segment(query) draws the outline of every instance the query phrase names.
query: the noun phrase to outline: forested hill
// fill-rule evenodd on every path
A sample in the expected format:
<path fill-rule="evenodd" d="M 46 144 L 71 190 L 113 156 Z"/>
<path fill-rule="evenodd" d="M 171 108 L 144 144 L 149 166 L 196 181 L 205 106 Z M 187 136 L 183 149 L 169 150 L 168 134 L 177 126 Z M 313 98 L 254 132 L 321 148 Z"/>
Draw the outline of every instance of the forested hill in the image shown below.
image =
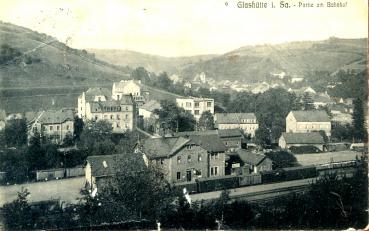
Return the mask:
<path fill-rule="evenodd" d="M 347 39 L 332 38 L 322 41 L 313 41 L 293 42 L 274 45 L 266 45 L 248 46 L 240 48 L 220 56 L 185 67 L 180 71 L 180 75 L 186 78 L 193 78 L 197 73 L 205 72 L 207 77 L 211 77 L 217 80 L 225 79 L 232 80 L 245 80 L 251 82 L 268 80 L 271 73 L 279 73 L 284 72 L 288 75 L 292 76 L 305 77 L 307 72 L 326 71 L 330 73 L 334 73 L 341 69 L 347 69 L 353 67 L 362 71 L 366 68 L 367 56 L 367 39 Z"/>
<path fill-rule="evenodd" d="M 50 36 L 36 32 L 26 28 L 7 23 L 0 22 L 0 88 L 43 87 L 67 86 L 76 85 L 94 85 L 102 83 L 111 82 L 118 79 L 128 78 L 131 71 L 129 68 L 117 67 L 106 62 L 97 59 L 91 54 L 84 50 L 79 50 L 71 48 Z"/>

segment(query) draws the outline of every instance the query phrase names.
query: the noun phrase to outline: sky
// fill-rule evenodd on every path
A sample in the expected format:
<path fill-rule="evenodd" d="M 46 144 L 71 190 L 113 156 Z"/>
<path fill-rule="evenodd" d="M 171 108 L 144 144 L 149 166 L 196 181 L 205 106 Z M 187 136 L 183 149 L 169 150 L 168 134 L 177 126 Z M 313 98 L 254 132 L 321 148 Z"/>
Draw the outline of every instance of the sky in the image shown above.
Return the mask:
<path fill-rule="evenodd" d="M 298 8 L 282 9 L 277 7 L 273 9 L 243 9 L 237 8 L 237 0 L 223 0 L 56 0 L 0 0 L 0 20 L 29 28 L 52 36 L 74 48 L 83 49 L 89 48 L 112 49 L 124 49 L 165 56 L 187 56 L 203 54 L 222 54 L 243 46 L 269 43 L 273 44 L 291 41 L 316 40 L 322 40 L 333 36 L 343 38 L 368 38 L 368 8 L 366 0 L 347 0 L 347 7 L 341 8 Z M 311 0 L 303 2 L 324 3 L 328 0 Z M 268 3 L 272 2 L 279 5 L 280 0 L 260 0 Z M 293 4 L 298 4 L 298 0 L 285 0 Z M 246 0 L 243 2 L 253 2 Z"/>

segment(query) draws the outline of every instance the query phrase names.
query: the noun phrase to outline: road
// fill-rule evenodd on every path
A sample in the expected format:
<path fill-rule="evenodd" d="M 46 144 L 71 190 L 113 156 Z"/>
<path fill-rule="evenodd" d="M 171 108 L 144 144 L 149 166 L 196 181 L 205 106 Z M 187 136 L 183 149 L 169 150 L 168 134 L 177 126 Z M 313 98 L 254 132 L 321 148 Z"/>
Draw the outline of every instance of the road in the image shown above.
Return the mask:
<path fill-rule="evenodd" d="M 17 194 L 21 189 L 22 187 L 27 189 L 30 193 L 28 198 L 30 202 L 34 202 L 46 200 L 51 199 L 60 199 L 67 203 L 74 203 L 78 201 L 77 198 L 81 198 L 80 191 L 84 185 L 85 181 L 85 177 L 78 177 L 74 178 L 64 179 L 58 180 L 54 180 L 46 182 L 25 183 L 25 184 L 6 186 L 0 186 L 0 208 L 6 203 L 10 202 L 17 198 Z"/>

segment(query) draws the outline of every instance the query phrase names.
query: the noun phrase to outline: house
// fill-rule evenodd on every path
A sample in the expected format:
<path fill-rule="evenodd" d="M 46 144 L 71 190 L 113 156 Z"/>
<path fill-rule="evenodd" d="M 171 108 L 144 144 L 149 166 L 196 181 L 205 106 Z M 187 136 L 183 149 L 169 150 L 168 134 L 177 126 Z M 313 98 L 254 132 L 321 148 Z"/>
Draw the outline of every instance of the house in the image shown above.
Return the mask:
<path fill-rule="evenodd" d="M 5 110 L 0 109 L 0 131 L 4 129 L 6 124 L 6 114 Z"/>
<path fill-rule="evenodd" d="M 169 183 L 193 182 L 197 179 L 202 178 L 208 178 L 222 176 L 225 174 L 225 154 L 226 148 L 216 135 L 197 135 L 186 138 L 181 136 L 175 137 L 170 137 L 152 138 L 146 139 L 136 145 L 135 152 L 141 154 L 146 164 L 155 164 L 161 168 Z"/>
<path fill-rule="evenodd" d="M 335 102 L 331 99 L 329 95 L 325 93 L 319 93 L 321 94 L 317 94 L 313 95 L 312 100 L 313 100 L 313 104 L 316 109 L 320 108 L 318 107 L 329 106 L 335 104 Z"/>
<path fill-rule="evenodd" d="M 78 117 L 84 120 L 84 121 L 87 119 L 86 112 L 90 102 L 95 102 L 106 101 L 111 100 L 111 92 L 106 88 L 89 88 L 87 91 L 82 93 L 78 98 L 78 106 L 77 113 Z"/>
<path fill-rule="evenodd" d="M 264 171 L 268 171 L 272 170 L 272 165 L 273 163 L 268 157 L 261 153 L 256 153 L 248 151 L 241 149 L 237 149 L 237 150 L 233 152 L 227 153 L 228 157 L 229 157 L 227 161 L 227 172 L 232 175 L 245 175 L 253 173 L 258 173 Z"/>
<path fill-rule="evenodd" d="M 254 94 L 257 94 L 262 93 L 268 90 L 269 90 L 270 86 L 270 85 L 265 82 L 261 82 L 263 83 L 254 84 L 256 85 L 252 86 L 252 90 L 250 91 Z"/>
<path fill-rule="evenodd" d="M 157 110 L 161 109 L 161 107 L 160 103 L 154 100 L 149 100 L 151 101 L 148 101 L 143 105 L 139 108 L 139 115 L 142 126 L 146 130 L 151 131 L 155 133 L 158 132 L 159 127 L 158 116 L 159 115 L 154 114 L 154 111 Z"/>
<path fill-rule="evenodd" d="M 201 116 L 203 112 L 208 111 L 213 114 L 214 114 L 214 99 L 206 98 L 200 98 L 190 97 L 188 98 L 178 98 L 177 97 L 176 102 L 178 106 L 183 108 L 188 112 L 194 115 L 195 119 L 198 121 Z"/>
<path fill-rule="evenodd" d="M 122 95 L 119 100 L 95 101 L 88 103 L 88 107 L 86 109 L 86 119 L 91 120 L 104 120 L 109 122 L 112 126 L 114 133 L 123 133 L 129 130 L 133 130 L 135 126 L 135 105 L 133 99 L 131 95 Z"/>
<path fill-rule="evenodd" d="M 258 128 L 259 127 L 257 119 L 254 113 L 216 113 L 214 118 L 215 122 L 215 127 L 220 130 L 227 129 L 242 129 L 245 134 L 249 134 L 251 137 L 255 137 L 255 132 Z"/>
<path fill-rule="evenodd" d="M 286 132 L 291 133 L 306 133 L 316 131 L 325 131 L 326 135 L 329 136 L 331 135 L 331 121 L 326 111 L 312 110 L 314 111 L 292 111 L 287 115 L 286 120 Z"/>
<path fill-rule="evenodd" d="M 184 87 L 187 88 L 191 89 L 192 87 L 192 86 L 191 82 L 187 81 L 184 83 Z"/>
<path fill-rule="evenodd" d="M 290 88 L 289 87 L 288 92 L 294 93 L 298 96 L 302 96 L 306 93 L 310 94 L 311 95 L 315 95 L 316 93 L 316 92 L 312 87 L 308 86 L 309 87 L 303 87 L 299 89 L 294 89 Z"/>
<path fill-rule="evenodd" d="M 77 115 L 84 121 L 93 120 L 105 120 L 112 124 L 113 132 L 122 133 L 128 130 L 133 130 L 135 126 L 136 106 L 133 99 L 133 95 L 116 95 L 113 99 L 111 92 L 106 88 L 89 88 L 87 91 L 82 93 L 78 98 L 78 111 Z"/>
<path fill-rule="evenodd" d="M 28 138 L 32 137 L 36 132 L 40 133 L 41 137 L 49 139 L 51 142 L 59 144 L 63 143 L 65 137 L 69 136 L 73 137 L 74 131 L 74 112 L 70 109 L 64 109 L 56 111 L 51 110 L 39 112 L 26 112 L 25 115 L 27 122 L 28 134 Z"/>
<path fill-rule="evenodd" d="M 142 95 L 141 85 L 141 81 L 139 80 L 120 80 L 122 81 L 113 83 L 112 90 L 112 99 L 116 100 L 120 100 L 125 95 L 132 95 L 134 102 L 139 106 L 143 105 L 145 102 L 145 98 L 143 94 Z"/>
<path fill-rule="evenodd" d="M 294 77 L 290 79 L 292 80 L 289 82 L 294 83 L 301 82 L 305 79 L 301 77 Z"/>
<path fill-rule="evenodd" d="M 323 152 L 325 143 L 323 136 L 318 132 L 309 132 L 307 133 L 282 133 L 281 137 L 279 139 L 279 147 L 283 148 L 284 149 L 288 149 L 292 147 L 313 146 L 314 146 Z"/>
<path fill-rule="evenodd" d="M 124 165 L 125 161 L 127 161 L 127 157 L 123 154 L 117 154 L 113 155 L 108 155 L 88 156 L 86 160 L 85 173 L 86 183 L 86 187 L 92 190 L 98 188 L 102 188 L 113 181 L 113 177 L 125 170 Z M 134 163 L 137 171 L 145 167 L 144 163 L 138 160 Z"/>

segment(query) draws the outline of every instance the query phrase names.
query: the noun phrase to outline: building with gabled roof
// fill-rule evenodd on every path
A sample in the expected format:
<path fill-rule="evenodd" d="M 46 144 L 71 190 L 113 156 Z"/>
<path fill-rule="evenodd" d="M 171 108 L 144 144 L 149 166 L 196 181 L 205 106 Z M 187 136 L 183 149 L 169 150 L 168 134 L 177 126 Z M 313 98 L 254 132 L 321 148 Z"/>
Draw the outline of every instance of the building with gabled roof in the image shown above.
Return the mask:
<path fill-rule="evenodd" d="M 128 161 L 133 161 L 124 154 L 115 154 L 113 155 L 106 155 L 88 156 L 86 160 L 85 173 L 86 182 L 86 186 L 91 189 L 99 188 L 103 188 L 105 186 L 110 183 L 112 178 L 127 170 L 123 167 Z M 141 171 L 146 167 L 143 161 L 139 161 L 141 159 L 137 157 L 138 160 L 131 163 L 135 165 L 135 171 Z"/>
<path fill-rule="evenodd" d="M 73 137 L 74 131 L 74 112 L 70 109 L 63 109 L 61 110 L 50 110 L 38 112 L 26 112 L 25 117 L 27 121 L 28 135 L 29 138 L 33 136 L 36 132 L 40 133 L 41 137 L 46 138 L 55 143 L 61 144 L 67 135 Z"/>
<path fill-rule="evenodd" d="M 255 132 L 259 127 L 257 119 L 254 113 L 216 113 L 214 117 L 215 123 L 215 127 L 220 130 L 229 129 L 242 129 L 245 134 L 249 134 L 251 137 L 255 137 Z"/>
<path fill-rule="evenodd" d="M 225 174 L 225 154 L 226 148 L 216 135 L 205 136 L 201 135 L 195 135 L 197 136 L 184 137 L 180 136 L 174 137 L 170 137 L 152 138 L 146 139 L 137 144 L 134 152 L 142 155 L 144 160 L 148 164 L 155 164 L 161 168 L 170 183 L 193 182 L 197 179 L 202 178 L 221 176 Z"/>
<path fill-rule="evenodd" d="M 322 136 L 319 132 L 310 132 L 306 133 L 282 133 L 281 137 L 279 139 L 279 145 L 281 148 L 288 149 L 292 147 L 310 146 L 314 146 L 323 151 L 324 149 L 325 142 L 323 137 Z"/>
<path fill-rule="evenodd" d="M 185 97 L 187 98 L 176 98 L 176 102 L 178 106 L 182 108 L 186 111 L 193 115 L 197 121 L 199 120 L 203 112 L 208 111 L 212 114 L 214 114 L 214 99 L 208 98 L 207 98 Z"/>
<path fill-rule="evenodd" d="M 90 102 L 96 102 L 107 101 L 112 99 L 112 96 L 110 90 L 106 88 L 94 87 L 96 88 L 90 88 L 85 92 L 84 92 L 78 97 L 78 101 L 77 106 L 78 104 L 77 113 L 78 117 L 79 117 L 84 120 L 86 119 L 86 112 L 88 105 L 86 105 Z"/>
<path fill-rule="evenodd" d="M 142 87 L 141 82 L 140 80 L 136 80 L 130 79 L 132 80 L 122 80 L 119 82 L 114 82 L 112 88 L 112 98 L 115 100 L 119 100 L 125 95 L 132 95 L 133 99 L 136 104 L 140 106 L 144 104 L 145 103 L 145 99 L 143 95 L 142 94 Z"/>
<path fill-rule="evenodd" d="M 261 153 L 258 153 L 247 151 L 243 149 L 236 149 L 235 151 L 228 153 L 227 154 L 228 158 L 227 163 L 227 171 L 234 175 L 235 174 L 243 174 L 258 173 L 264 171 L 268 171 L 272 170 L 272 166 L 273 162 L 265 155 Z"/>
<path fill-rule="evenodd" d="M 286 132 L 291 133 L 305 133 L 317 131 L 324 131 L 328 137 L 331 135 L 331 120 L 326 111 L 320 110 L 313 110 L 309 111 L 292 111 L 287 115 L 286 120 Z"/>

